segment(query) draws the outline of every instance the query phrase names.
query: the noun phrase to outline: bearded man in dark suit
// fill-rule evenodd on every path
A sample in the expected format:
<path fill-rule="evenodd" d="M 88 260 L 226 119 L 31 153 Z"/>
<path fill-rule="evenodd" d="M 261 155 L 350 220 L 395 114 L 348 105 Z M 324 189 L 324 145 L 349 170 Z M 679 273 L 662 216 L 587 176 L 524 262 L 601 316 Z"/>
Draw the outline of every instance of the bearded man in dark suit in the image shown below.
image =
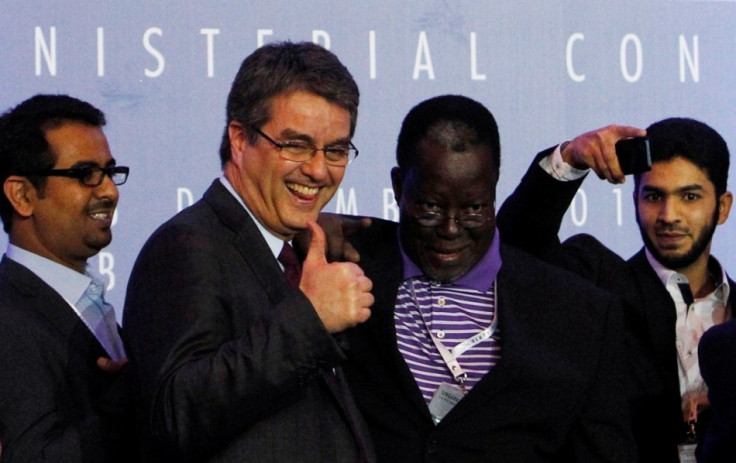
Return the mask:
<path fill-rule="evenodd" d="M 498 224 L 505 240 L 559 266 L 580 274 L 600 287 L 620 296 L 624 302 L 628 351 L 626 362 L 632 375 L 631 392 L 632 422 L 640 463 L 667 463 L 693 460 L 711 422 L 706 387 L 700 374 L 698 362 L 698 341 L 705 330 L 732 317 L 736 296 L 733 283 L 722 266 L 710 252 L 715 229 L 727 220 L 733 199 L 727 187 L 730 154 L 725 140 L 708 124 L 689 118 L 668 118 L 652 124 L 645 131 L 631 127 L 613 125 L 585 133 L 567 142 L 539 153 L 517 188 L 499 210 Z M 634 174 L 633 202 L 644 247 L 627 261 L 590 235 L 580 233 L 561 242 L 558 233 L 565 212 L 589 171 L 617 185 L 626 179 L 615 152 L 618 140 L 645 135 L 649 139 L 651 168 Z"/>

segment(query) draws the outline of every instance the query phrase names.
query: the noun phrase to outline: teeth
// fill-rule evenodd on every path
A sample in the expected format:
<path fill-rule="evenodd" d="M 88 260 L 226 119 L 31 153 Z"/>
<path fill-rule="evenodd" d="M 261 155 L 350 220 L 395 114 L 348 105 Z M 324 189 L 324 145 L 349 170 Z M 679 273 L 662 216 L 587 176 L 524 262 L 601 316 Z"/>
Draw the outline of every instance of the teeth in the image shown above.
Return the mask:
<path fill-rule="evenodd" d="M 103 212 L 97 212 L 99 213 L 95 213 L 91 214 L 91 217 L 95 219 L 105 219 L 109 217 L 109 216 L 107 213 Z"/>
<path fill-rule="evenodd" d="M 290 189 L 296 192 L 304 195 L 313 196 L 317 194 L 320 188 L 314 187 L 308 187 L 301 185 L 293 183 L 288 183 L 287 186 Z"/>

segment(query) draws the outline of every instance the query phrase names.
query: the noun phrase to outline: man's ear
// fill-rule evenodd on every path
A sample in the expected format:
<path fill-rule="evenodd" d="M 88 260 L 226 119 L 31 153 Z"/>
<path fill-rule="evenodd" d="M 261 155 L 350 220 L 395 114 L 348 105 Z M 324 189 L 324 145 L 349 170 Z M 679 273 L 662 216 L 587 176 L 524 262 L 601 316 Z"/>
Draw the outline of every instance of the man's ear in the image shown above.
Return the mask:
<path fill-rule="evenodd" d="M 727 191 L 722 194 L 718 200 L 718 224 L 720 225 L 726 222 L 733 202 L 733 198 L 732 193 Z"/>
<path fill-rule="evenodd" d="M 240 122 L 232 120 L 228 125 L 228 133 L 231 149 L 231 158 L 236 164 L 240 164 L 241 160 L 242 154 L 248 141 L 247 139 L 248 135 Z"/>
<path fill-rule="evenodd" d="M 5 195 L 18 215 L 26 218 L 32 215 L 34 206 L 35 198 L 37 198 L 37 190 L 27 178 L 22 176 L 12 175 L 3 182 L 3 191 Z"/>

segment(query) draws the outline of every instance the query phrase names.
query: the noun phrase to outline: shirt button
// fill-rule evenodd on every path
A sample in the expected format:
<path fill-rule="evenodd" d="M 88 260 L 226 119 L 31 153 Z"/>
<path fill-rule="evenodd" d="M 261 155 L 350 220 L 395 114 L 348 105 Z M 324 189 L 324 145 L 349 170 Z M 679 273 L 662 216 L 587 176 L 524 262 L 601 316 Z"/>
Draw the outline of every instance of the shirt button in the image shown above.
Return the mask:
<path fill-rule="evenodd" d="M 438 330 L 436 334 L 437 338 L 442 339 L 446 336 L 445 335 L 444 331 L 440 330 Z"/>
<path fill-rule="evenodd" d="M 439 297 L 438 300 L 438 304 L 440 307 L 444 307 L 446 303 L 446 299 L 443 297 Z"/>

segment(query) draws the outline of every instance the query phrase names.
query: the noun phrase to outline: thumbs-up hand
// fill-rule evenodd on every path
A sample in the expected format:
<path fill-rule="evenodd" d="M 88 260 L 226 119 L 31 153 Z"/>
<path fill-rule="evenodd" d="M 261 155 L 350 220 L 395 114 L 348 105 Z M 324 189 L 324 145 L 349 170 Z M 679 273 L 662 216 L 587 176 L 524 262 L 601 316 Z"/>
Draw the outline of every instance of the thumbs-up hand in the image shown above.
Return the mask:
<path fill-rule="evenodd" d="M 309 220 L 307 225 L 311 233 L 311 239 L 305 260 L 302 267 L 302 273 L 299 288 L 307 297 L 315 308 L 318 315 L 329 332 L 335 334 L 365 321 L 370 317 L 370 307 L 374 302 L 374 298 L 371 293 L 372 283 L 370 279 L 366 277 L 359 266 L 351 262 L 339 262 L 329 263 L 325 257 L 326 237 L 324 232 L 316 222 Z"/>

